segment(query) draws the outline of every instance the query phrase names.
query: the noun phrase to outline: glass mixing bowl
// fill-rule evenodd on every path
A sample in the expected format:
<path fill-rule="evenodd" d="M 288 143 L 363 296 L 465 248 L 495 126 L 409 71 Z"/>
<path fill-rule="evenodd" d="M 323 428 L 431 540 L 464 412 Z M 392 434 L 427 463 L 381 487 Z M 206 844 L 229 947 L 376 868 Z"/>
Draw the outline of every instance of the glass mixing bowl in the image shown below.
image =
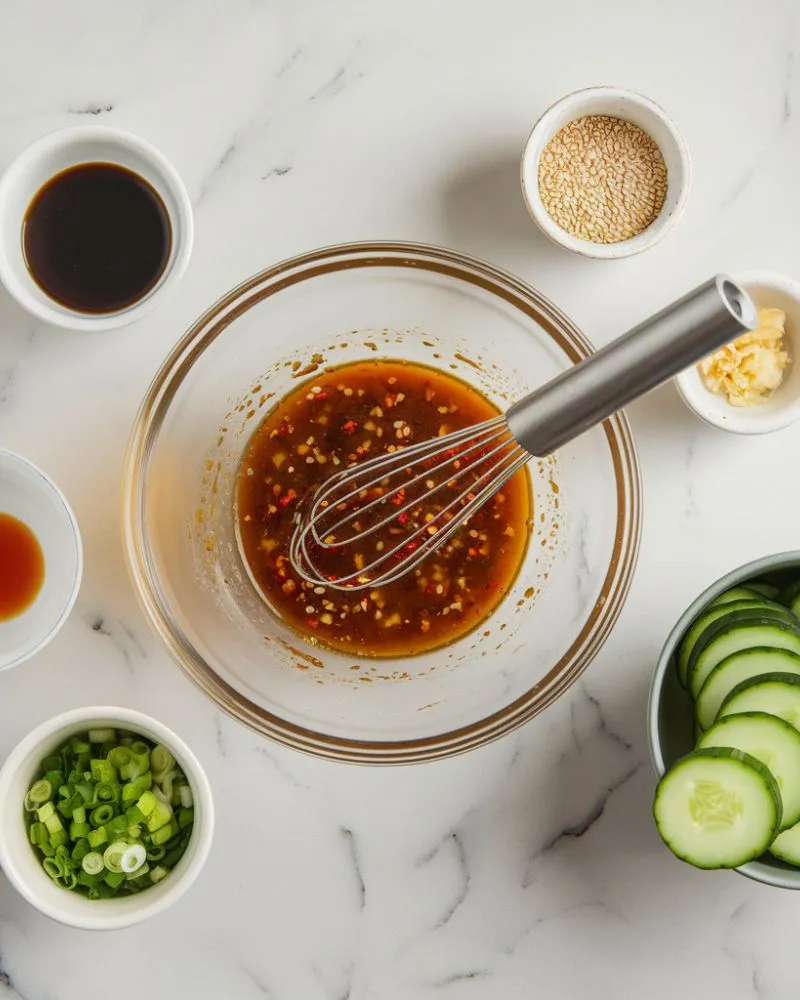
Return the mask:
<path fill-rule="evenodd" d="M 618 414 L 549 459 L 529 462 L 535 509 L 527 554 L 510 594 L 480 627 L 449 646 L 417 657 L 362 660 L 313 645 L 269 612 L 252 585 L 236 544 L 233 509 L 236 470 L 250 434 L 281 395 L 326 365 L 383 356 L 427 363 L 472 383 L 502 408 L 592 352 L 589 343 L 564 314 L 524 282 L 483 262 L 449 250 L 402 243 L 364 243 L 317 250 L 266 269 L 226 295 L 197 321 L 167 358 L 144 399 L 130 441 L 124 492 L 124 542 L 133 583 L 146 615 L 180 666 L 220 707 L 251 728 L 284 744 L 322 757 L 364 763 L 405 763 L 441 758 L 480 746 L 520 726 L 554 701 L 587 667 L 614 625 L 629 589 L 639 544 L 641 505 L 638 465 L 627 419 Z"/>

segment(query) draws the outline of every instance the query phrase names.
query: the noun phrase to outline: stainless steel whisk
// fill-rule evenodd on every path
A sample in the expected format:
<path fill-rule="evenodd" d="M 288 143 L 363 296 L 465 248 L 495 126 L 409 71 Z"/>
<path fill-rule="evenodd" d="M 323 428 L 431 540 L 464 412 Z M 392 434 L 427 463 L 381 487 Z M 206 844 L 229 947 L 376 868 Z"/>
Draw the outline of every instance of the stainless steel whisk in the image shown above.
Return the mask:
<path fill-rule="evenodd" d="M 386 585 L 402 577 L 443 544 L 531 458 L 547 456 L 632 401 L 757 325 L 757 312 L 748 295 L 727 276 L 716 276 L 602 349 L 514 404 L 504 415 L 440 437 L 403 447 L 330 476 L 298 511 L 289 557 L 297 572 L 311 584 L 341 590 L 359 590 Z M 325 553 L 364 550 L 364 539 L 377 535 L 375 559 L 355 568 L 352 573 L 332 579 L 317 562 Z M 429 519 L 398 537 L 389 533 L 390 526 L 422 503 L 427 504 L 444 492 L 446 500 Z M 366 515 L 375 518 L 363 526 Z"/>

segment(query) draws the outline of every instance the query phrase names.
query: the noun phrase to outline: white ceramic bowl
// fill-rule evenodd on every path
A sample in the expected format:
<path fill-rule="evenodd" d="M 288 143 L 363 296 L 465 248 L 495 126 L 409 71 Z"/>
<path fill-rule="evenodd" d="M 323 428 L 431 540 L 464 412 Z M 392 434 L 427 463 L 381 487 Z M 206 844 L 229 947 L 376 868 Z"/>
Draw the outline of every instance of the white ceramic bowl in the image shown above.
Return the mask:
<path fill-rule="evenodd" d="M 149 311 L 168 288 L 177 282 L 187 267 L 193 243 L 193 217 L 189 196 L 177 171 L 161 153 L 142 138 L 116 129 L 98 126 L 80 126 L 50 133 L 33 142 L 14 159 L 0 179 L 0 280 L 19 303 L 34 316 L 57 326 L 86 331 L 111 329 L 131 323 Z M 151 184 L 162 199 L 169 215 L 172 232 L 171 253 L 159 281 L 144 297 L 129 307 L 111 313 L 89 314 L 73 310 L 51 299 L 32 278 L 25 261 L 22 240 L 22 232 L 25 213 L 35 195 L 50 178 L 68 168 L 85 162 L 103 162 L 121 165 L 138 174 Z"/>
<path fill-rule="evenodd" d="M 112 930 L 139 923 L 163 911 L 182 896 L 197 877 L 207 858 L 213 837 L 214 813 L 210 785 L 202 767 L 184 742 L 163 724 L 141 713 L 121 707 L 87 707 L 66 712 L 38 726 L 14 748 L 0 770 L 0 867 L 22 896 L 42 913 L 66 925 L 88 930 Z M 102 726 L 126 729 L 161 743 L 169 749 L 188 779 L 194 799 L 194 820 L 193 833 L 185 853 L 174 869 L 162 882 L 130 897 L 90 901 L 78 893 L 58 887 L 45 872 L 29 841 L 22 805 L 27 791 L 39 770 L 41 759 L 75 733 Z"/>
<path fill-rule="evenodd" d="M 753 271 L 733 275 L 734 280 L 748 292 L 757 308 L 774 307 L 782 309 L 786 312 L 786 333 L 785 342 L 793 362 L 784 374 L 784 381 L 765 403 L 746 408 L 738 408 L 730 405 L 723 394 L 713 393 L 706 388 L 695 365 L 682 373 L 675 379 L 678 390 L 685 403 L 704 421 L 714 426 L 734 433 L 750 435 L 769 433 L 787 427 L 800 417 L 800 293 L 800 283 L 779 274 L 762 271 Z"/>
<path fill-rule="evenodd" d="M 54 482 L 33 464 L 16 453 L 0 449 L 0 512 L 7 513 L 19 519 L 31 529 L 42 547 L 45 563 L 45 577 L 41 590 L 29 608 L 16 617 L 0 622 L 0 671 L 16 666 L 46 646 L 59 630 L 71 611 L 79 591 L 83 564 L 81 539 L 76 519 L 66 499 Z"/>
<path fill-rule="evenodd" d="M 547 237 L 565 249 L 590 258 L 612 260 L 637 254 L 654 246 L 677 222 L 684 209 L 690 186 L 690 161 L 686 145 L 676 125 L 660 106 L 642 95 L 616 87 L 595 87 L 574 92 L 557 101 L 543 114 L 534 127 L 526 143 L 521 162 L 521 179 L 523 196 L 531 216 Z M 546 211 L 539 192 L 538 170 L 541 154 L 552 137 L 569 122 L 588 115 L 605 115 L 629 121 L 646 131 L 660 147 L 667 169 L 668 189 L 664 204 L 659 214 L 650 226 L 632 238 L 611 244 L 600 244 L 575 237 L 560 227 Z"/>

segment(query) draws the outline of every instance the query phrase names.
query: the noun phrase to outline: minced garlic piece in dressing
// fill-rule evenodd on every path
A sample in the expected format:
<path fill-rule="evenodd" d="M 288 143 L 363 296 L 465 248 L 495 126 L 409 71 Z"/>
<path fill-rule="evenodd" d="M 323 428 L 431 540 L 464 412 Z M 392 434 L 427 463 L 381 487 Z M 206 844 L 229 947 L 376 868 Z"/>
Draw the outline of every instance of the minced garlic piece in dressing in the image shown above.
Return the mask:
<path fill-rule="evenodd" d="M 784 372 L 791 360 L 784 346 L 785 324 L 786 316 L 783 310 L 775 308 L 758 309 L 758 327 L 712 354 L 698 364 L 698 370 L 705 385 L 710 391 L 726 394 L 729 405 L 740 407 L 756 405 L 766 402 L 772 392 L 781 384 Z"/>

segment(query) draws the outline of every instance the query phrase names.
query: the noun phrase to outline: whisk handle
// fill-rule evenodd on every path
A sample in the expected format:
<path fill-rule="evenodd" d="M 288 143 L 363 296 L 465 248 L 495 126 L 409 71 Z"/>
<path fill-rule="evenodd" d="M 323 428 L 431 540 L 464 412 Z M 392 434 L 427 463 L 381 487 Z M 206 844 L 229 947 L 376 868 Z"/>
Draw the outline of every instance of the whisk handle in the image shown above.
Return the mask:
<path fill-rule="evenodd" d="M 757 325 L 757 311 L 750 297 L 727 276 L 718 275 L 513 405 L 506 414 L 510 430 L 518 442 L 533 456 L 548 455 L 636 399 Z"/>

